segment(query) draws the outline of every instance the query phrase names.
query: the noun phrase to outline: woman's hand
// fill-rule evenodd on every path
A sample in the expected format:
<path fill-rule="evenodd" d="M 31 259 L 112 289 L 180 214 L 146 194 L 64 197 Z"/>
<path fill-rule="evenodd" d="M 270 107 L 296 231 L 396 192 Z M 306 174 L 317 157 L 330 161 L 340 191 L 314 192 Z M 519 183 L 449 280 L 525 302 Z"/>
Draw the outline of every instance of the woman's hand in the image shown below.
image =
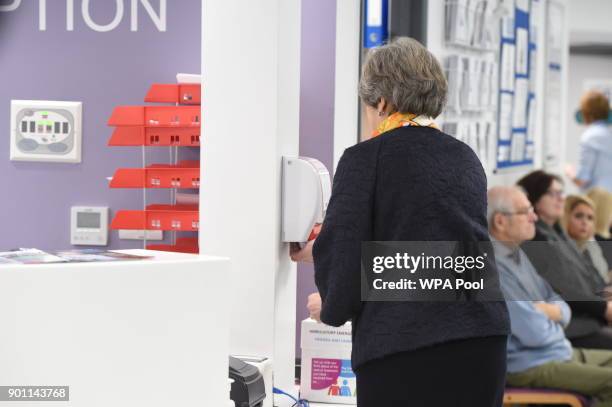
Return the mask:
<path fill-rule="evenodd" d="M 585 182 L 584 181 L 577 178 L 577 172 L 576 168 L 572 165 L 568 163 L 565 167 L 565 175 L 575 184 L 579 187 L 580 187 L 584 186 Z"/>
<path fill-rule="evenodd" d="M 606 310 L 604 315 L 609 324 L 612 323 L 612 302 L 608 300 Z"/>
<path fill-rule="evenodd" d="M 310 318 L 314 319 L 318 322 L 321 322 L 320 317 L 322 302 L 319 292 L 315 292 L 308 296 L 307 308 L 309 312 Z"/>
<path fill-rule="evenodd" d="M 301 249 L 299 243 L 294 242 L 290 243 L 290 255 L 292 260 L 296 262 L 304 262 L 313 263 L 312 249 L 315 240 L 311 240 Z"/>
<path fill-rule="evenodd" d="M 599 295 L 600 294 L 602 298 L 609 301 L 612 297 L 612 286 L 610 285 L 606 285 Z M 609 274 L 610 276 L 610 271 Z"/>

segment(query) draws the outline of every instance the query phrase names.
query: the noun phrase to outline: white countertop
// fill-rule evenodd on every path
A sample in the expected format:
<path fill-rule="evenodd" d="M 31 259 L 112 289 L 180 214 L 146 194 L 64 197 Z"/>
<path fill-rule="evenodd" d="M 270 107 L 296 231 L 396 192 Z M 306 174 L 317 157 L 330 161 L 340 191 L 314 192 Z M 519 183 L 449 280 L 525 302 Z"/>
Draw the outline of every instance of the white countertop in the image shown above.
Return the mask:
<path fill-rule="evenodd" d="M 123 267 L 127 264 L 149 263 L 186 262 L 191 262 L 195 261 L 202 262 L 210 262 L 227 261 L 228 259 L 224 257 L 205 255 L 171 252 L 137 249 L 128 249 L 126 250 L 111 250 L 109 251 L 140 256 L 149 256 L 152 257 L 140 260 L 121 260 L 93 262 L 65 262 L 32 264 L 0 264 L 0 271 L 17 270 L 22 272 L 27 269 L 34 270 L 64 268 L 94 269 L 102 267 L 107 268 L 114 268 L 115 264 Z"/>
<path fill-rule="evenodd" d="M 153 260 L 157 261 L 158 260 L 193 260 L 195 259 L 207 261 L 212 260 L 228 260 L 224 257 L 205 255 L 171 252 L 161 251 L 138 249 L 129 249 L 127 250 L 110 250 L 116 252 L 130 254 L 144 256 L 153 256 L 153 259 L 144 259 L 149 261 Z"/>
<path fill-rule="evenodd" d="M 1 265 L 0 270 L 0 319 L 4 335 L 0 335 L 0 383 L 13 385 L 70 386 L 70 407 L 130 407 L 135 406 L 164 407 L 170 405 L 195 406 L 224 406 L 227 399 L 227 380 L 229 345 L 229 316 L 231 292 L 229 260 L 215 257 L 175 253 L 130 250 L 125 253 L 153 255 L 154 259 L 123 261 Z M 4 407 L 21 407 L 29 403 L 11 401 L 0 403 Z"/>

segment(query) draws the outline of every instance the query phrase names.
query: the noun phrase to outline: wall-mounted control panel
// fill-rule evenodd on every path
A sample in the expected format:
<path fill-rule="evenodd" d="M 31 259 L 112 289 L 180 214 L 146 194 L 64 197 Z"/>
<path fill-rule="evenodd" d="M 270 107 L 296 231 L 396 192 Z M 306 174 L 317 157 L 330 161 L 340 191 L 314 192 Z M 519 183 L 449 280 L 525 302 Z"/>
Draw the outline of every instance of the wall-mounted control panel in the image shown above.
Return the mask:
<path fill-rule="evenodd" d="M 71 245 L 106 246 L 108 242 L 108 207 L 99 207 L 73 206 L 71 209 Z"/>
<path fill-rule="evenodd" d="M 77 163 L 81 162 L 82 108 L 82 102 L 14 100 L 11 103 L 11 138 L 10 159 L 20 161 L 33 161 Z"/>

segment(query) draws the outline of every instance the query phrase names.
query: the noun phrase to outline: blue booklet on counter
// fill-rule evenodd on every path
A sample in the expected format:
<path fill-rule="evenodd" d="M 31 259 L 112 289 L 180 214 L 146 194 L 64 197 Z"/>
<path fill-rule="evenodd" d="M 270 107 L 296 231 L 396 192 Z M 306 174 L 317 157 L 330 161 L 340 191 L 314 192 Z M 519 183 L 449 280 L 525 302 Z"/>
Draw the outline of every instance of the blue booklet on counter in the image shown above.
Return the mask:
<path fill-rule="evenodd" d="M 148 259 L 153 256 L 143 256 L 98 249 L 89 249 L 75 250 L 57 251 L 50 253 L 38 249 L 22 248 L 14 251 L 0 252 L 0 265 L 7 264 L 36 264 L 59 263 L 88 262 L 126 261 Z"/>

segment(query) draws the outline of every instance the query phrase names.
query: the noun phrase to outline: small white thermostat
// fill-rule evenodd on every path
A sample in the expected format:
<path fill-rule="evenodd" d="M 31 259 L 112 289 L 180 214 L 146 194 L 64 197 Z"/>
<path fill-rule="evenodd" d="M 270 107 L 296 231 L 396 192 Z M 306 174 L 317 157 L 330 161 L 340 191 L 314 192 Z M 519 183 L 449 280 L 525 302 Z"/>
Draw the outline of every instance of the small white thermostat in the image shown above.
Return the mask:
<path fill-rule="evenodd" d="M 33 161 L 54 162 L 81 163 L 82 106 L 82 102 L 44 101 L 22 100 L 11 100 L 11 133 L 10 159 L 20 161 Z"/>
<path fill-rule="evenodd" d="M 106 246 L 108 241 L 108 207 L 96 207 L 74 206 L 71 209 L 71 245 Z"/>

